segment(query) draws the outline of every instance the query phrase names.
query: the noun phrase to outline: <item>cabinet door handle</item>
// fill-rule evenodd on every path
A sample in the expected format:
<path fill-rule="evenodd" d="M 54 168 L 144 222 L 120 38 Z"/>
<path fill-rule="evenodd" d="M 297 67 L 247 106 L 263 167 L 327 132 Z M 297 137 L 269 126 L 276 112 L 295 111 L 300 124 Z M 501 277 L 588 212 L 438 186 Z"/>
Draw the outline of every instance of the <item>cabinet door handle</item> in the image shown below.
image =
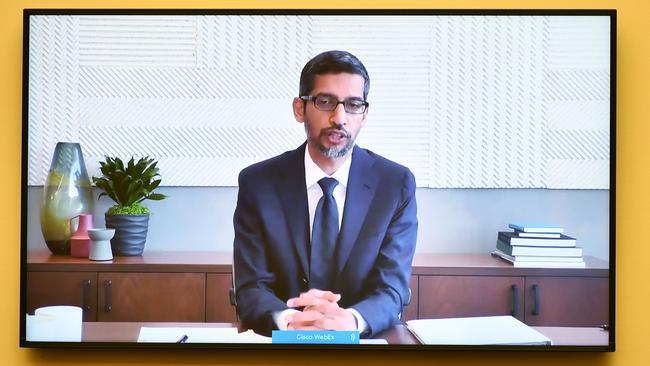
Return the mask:
<path fill-rule="evenodd" d="M 519 300 L 518 290 L 518 286 L 514 283 L 511 287 L 512 295 L 512 301 L 511 314 L 513 317 L 517 317 Z"/>
<path fill-rule="evenodd" d="M 111 297 L 112 280 L 108 280 L 104 282 L 104 289 L 105 293 L 104 300 L 105 304 L 104 305 L 104 310 L 105 312 L 109 312 L 112 310 Z"/>
<path fill-rule="evenodd" d="M 532 311 L 532 315 L 540 315 L 541 311 L 540 304 L 540 286 L 537 284 L 532 284 L 532 289 L 534 297 L 534 302 Z"/>
<path fill-rule="evenodd" d="M 90 280 L 83 280 L 82 283 L 82 309 L 85 311 L 90 311 L 91 309 L 89 302 L 89 294 L 90 290 L 91 282 Z"/>

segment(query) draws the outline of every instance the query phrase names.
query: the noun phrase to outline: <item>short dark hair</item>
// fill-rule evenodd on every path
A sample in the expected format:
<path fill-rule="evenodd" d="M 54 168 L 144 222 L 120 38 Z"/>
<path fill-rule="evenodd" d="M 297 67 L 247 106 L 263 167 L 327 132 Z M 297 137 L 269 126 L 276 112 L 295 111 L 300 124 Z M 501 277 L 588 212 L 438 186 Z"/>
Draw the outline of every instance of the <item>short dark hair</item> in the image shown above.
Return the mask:
<path fill-rule="evenodd" d="M 299 92 L 299 96 L 307 96 L 313 89 L 316 75 L 347 73 L 359 75 L 364 78 L 364 93 L 363 98 L 366 99 L 369 91 L 370 81 L 366 68 L 360 60 L 355 56 L 347 51 L 332 50 L 321 53 L 309 60 L 302 70 L 300 78 Z"/>

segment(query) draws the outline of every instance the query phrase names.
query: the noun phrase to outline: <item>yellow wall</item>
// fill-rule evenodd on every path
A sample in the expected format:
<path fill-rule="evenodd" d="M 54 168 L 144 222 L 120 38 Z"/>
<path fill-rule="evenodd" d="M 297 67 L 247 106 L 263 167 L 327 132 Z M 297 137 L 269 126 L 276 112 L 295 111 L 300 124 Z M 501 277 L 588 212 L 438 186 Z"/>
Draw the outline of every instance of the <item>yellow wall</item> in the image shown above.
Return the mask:
<path fill-rule="evenodd" d="M 0 179 L 0 231 L 3 235 L 0 259 L 0 280 L 3 297 L 0 301 L 0 363 L 8 365 L 68 365 L 72 364 L 169 365 L 233 364 L 295 365 L 358 364 L 369 362 L 379 365 L 426 364 L 449 365 L 527 365 L 650 365 L 650 265 L 649 216 L 650 204 L 650 122 L 650 26 L 646 25 L 650 19 L 650 0 L 593 1 L 569 0 L 561 1 L 441 1 L 403 0 L 398 2 L 401 6 L 415 8 L 569 8 L 618 8 L 618 96 L 616 161 L 617 167 L 617 285 L 616 303 L 617 351 L 612 354 L 551 353 L 449 352 L 380 352 L 329 352 L 317 356 L 315 352 L 255 352 L 212 350 L 201 351 L 35 350 L 18 348 L 19 316 L 21 98 L 22 47 L 22 8 L 52 8 L 115 7 L 228 8 L 245 6 L 251 8 L 274 7 L 297 8 L 306 6 L 344 8 L 348 3 L 361 7 L 389 7 L 395 0 L 318 1 L 314 2 L 289 0 L 265 1 L 248 0 L 208 1 L 186 0 L 150 1 L 141 0 L 125 1 L 34 1 L 2 0 L 0 7 Z"/>

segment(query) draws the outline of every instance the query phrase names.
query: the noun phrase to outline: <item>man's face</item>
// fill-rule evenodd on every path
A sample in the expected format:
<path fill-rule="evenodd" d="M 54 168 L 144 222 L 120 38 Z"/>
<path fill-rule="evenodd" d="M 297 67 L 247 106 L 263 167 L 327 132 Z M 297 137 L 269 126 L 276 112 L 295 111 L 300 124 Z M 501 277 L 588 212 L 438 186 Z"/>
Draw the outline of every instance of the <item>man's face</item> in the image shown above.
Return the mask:
<path fill-rule="evenodd" d="M 325 157 L 330 159 L 342 157 L 349 153 L 360 130 L 365 124 L 368 110 L 361 114 L 350 114 L 345 111 L 343 104 L 339 104 L 334 111 L 325 111 L 317 109 L 311 100 L 305 101 L 295 97 L 293 104 L 294 114 L 297 121 L 304 123 L 307 136 L 308 144 L 313 148 L 309 151 L 317 151 Z M 313 89 L 309 96 L 324 95 L 332 96 L 341 101 L 350 98 L 358 98 L 363 100 L 364 80 L 360 75 L 345 73 L 316 75 Z"/>

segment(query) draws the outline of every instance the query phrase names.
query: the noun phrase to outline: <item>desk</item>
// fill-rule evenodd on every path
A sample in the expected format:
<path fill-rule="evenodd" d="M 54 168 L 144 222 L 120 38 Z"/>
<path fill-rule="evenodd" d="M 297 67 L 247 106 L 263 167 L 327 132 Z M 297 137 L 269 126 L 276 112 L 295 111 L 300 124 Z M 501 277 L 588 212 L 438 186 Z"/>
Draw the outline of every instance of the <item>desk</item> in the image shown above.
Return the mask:
<path fill-rule="evenodd" d="M 197 322 L 193 323 L 149 322 L 83 322 L 83 342 L 136 342 L 142 326 L 159 327 L 212 327 L 216 328 L 231 327 L 238 327 L 238 323 L 203 323 Z M 599 328 L 569 327 L 532 327 L 553 340 L 554 345 L 587 346 L 607 346 L 609 341 L 609 333 Z M 385 339 L 390 344 L 418 345 L 419 341 L 412 335 L 405 325 L 400 324 L 380 333 L 377 338 Z"/>
<path fill-rule="evenodd" d="M 213 328 L 238 327 L 238 323 L 211 323 L 193 322 L 189 323 L 171 322 L 83 322 L 82 342 L 136 342 L 138 337 L 141 326 L 156 327 L 192 327 Z M 390 344 L 420 344 L 417 340 L 408 330 L 405 326 L 400 324 L 381 333 L 376 337 L 384 339 Z M 240 328 L 240 331 L 244 330 Z"/>
<path fill-rule="evenodd" d="M 531 327 L 552 340 L 554 345 L 571 346 L 607 346 L 609 343 L 609 332 L 597 327 L 540 327 Z"/>
<path fill-rule="evenodd" d="M 82 342 L 136 342 L 139 336 L 140 328 L 144 326 L 157 327 L 191 327 L 214 328 L 219 328 L 238 327 L 237 323 L 221 323 L 185 322 L 181 323 L 177 322 L 83 322 L 82 329 Z"/>
<path fill-rule="evenodd" d="M 609 343 L 609 332 L 597 327 L 532 327 L 553 341 L 553 346 L 607 346 Z M 398 325 L 379 334 L 377 338 L 386 339 L 389 344 L 421 344 L 412 334 L 405 325 Z"/>

